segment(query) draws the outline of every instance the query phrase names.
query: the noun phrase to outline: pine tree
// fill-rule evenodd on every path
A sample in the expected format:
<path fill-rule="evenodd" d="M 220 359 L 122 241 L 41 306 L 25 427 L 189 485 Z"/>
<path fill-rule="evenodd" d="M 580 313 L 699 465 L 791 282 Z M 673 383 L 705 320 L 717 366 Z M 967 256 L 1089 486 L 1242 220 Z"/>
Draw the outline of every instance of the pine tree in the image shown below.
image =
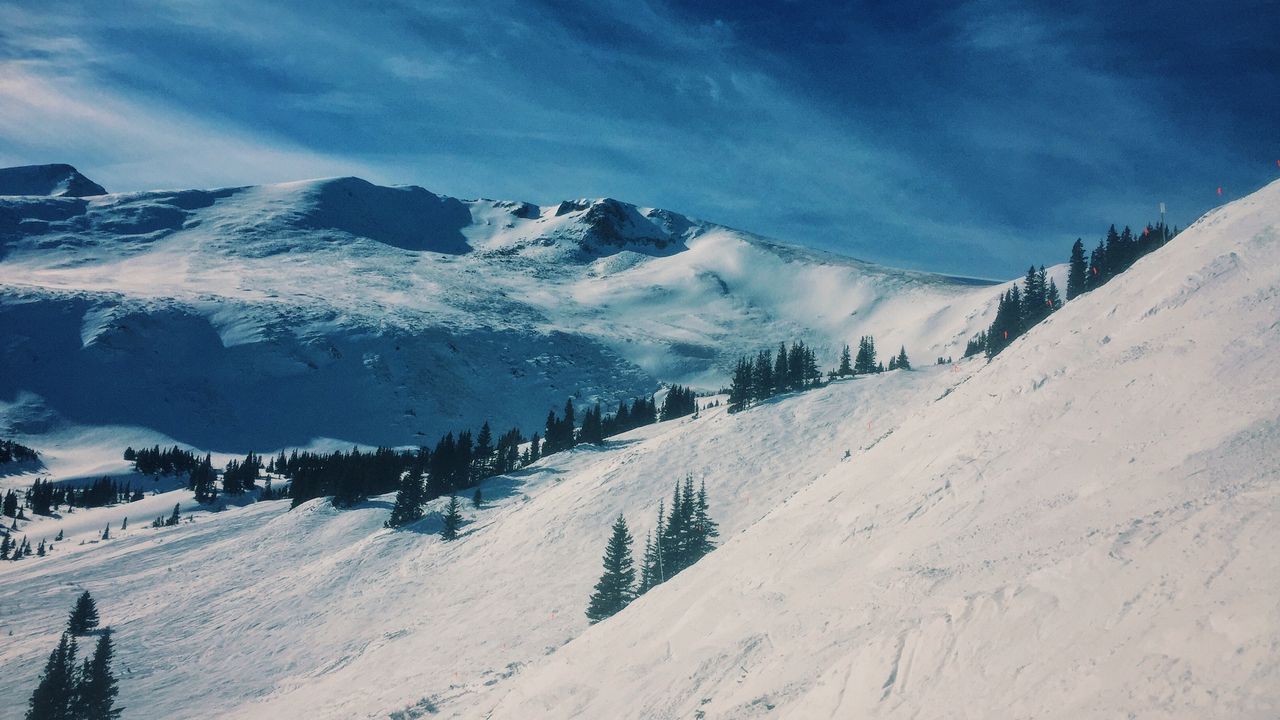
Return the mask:
<path fill-rule="evenodd" d="M 99 618 L 95 602 L 87 589 L 79 597 L 68 619 L 68 627 L 67 632 L 74 636 L 84 635 L 98 626 Z"/>
<path fill-rule="evenodd" d="M 646 535 L 645 549 L 641 564 L 641 574 L 636 594 L 639 595 L 644 593 L 661 582 L 659 573 L 657 549 L 653 541 L 653 533 L 649 531 Z"/>
<path fill-rule="evenodd" d="M 853 374 L 850 346 L 846 343 L 842 349 L 839 360 L 839 365 L 835 373 L 842 378 Z"/>
<path fill-rule="evenodd" d="M 775 383 L 773 375 L 773 363 L 772 354 L 767 348 L 759 352 L 752 367 L 752 382 L 751 382 L 753 397 L 757 402 L 767 399 L 775 393 Z"/>
<path fill-rule="evenodd" d="M 1050 313 L 1055 311 L 1062 306 L 1062 301 L 1056 282 L 1050 278 L 1046 292 L 1046 304 Z"/>
<path fill-rule="evenodd" d="M 789 371 L 788 355 L 785 342 L 781 342 L 775 357 L 774 371 L 772 377 L 774 394 L 780 394 L 786 392 L 787 388 L 787 379 Z"/>
<path fill-rule="evenodd" d="M 737 362 L 731 381 L 728 400 L 729 400 L 728 411 L 734 413 L 744 410 L 752 398 L 752 367 L 746 359 L 740 358 Z"/>
<path fill-rule="evenodd" d="M 113 656 L 113 647 L 110 628 L 106 628 L 99 637 L 92 659 L 86 659 L 81 669 L 74 703 L 75 711 L 73 716 L 79 720 L 113 720 L 119 716 L 124 708 L 114 708 L 115 699 L 118 694 L 117 682 L 111 670 L 110 664 Z"/>
<path fill-rule="evenodd" d="M 75 712 L 74 703 L 76 699 L 77 682 L 76 673 L 76 657 L 77 648 L 75 638 L 64 633 L 61 637 L 57 647 L 48 658 L 44 671 L 29 701 L 29 708 L 26 716 L 26 720 L 79 720 L 80 716 Z"/>
<path fill-rule="evenodd" d="M 634 597 L 633 584 L 635 580 L 635 573 L 631 551 L 632 539 L 623 516 L 619 515 L 612 528 L 612 533 L 603 558 L 604 571 L 590 598 L 586 614 L 592 623 L 596 623 L 617 613 L 627 606 Z"/>
<path fill-rule="evenodd" d="M 1088 271 L 1084 254 L 1084 246 L 1082 240 L 1078 238 L 1072 246 L 1069 264 L 1067 281 L 1066 300 L 1070 301 L 1084 292 L 1086 284 L 1086 275 Z"/>
<path fill-rule="evenodd" d="M 166 526 L 175 526 L 179 523 L 180 517 L 180 504 L 176 504 L 170 516 L 165 523 Z"/>
<path fill-rule="evenodd" d="M 460 505 L 456 496 L 452 495 L 443 518 L 443 525 L 441 533 L 442 539 L 446 541 L 454 541 L 458 536 L 458 530 L 461 524 Z"/>
<path fill-rule="evenodd" d="M 692 548 L 693 560 L 695 561 L 710 552 L 715 546 L 714 540 L 719 536 L 717 523 L 711 519 L 708 512 L 709 508 L 704 480 L 700 484 L 693 506 L 693 531 L 694 543 Z"/>
<path fill-rule="evenodd" d="M 860 340 L 859 345 L 859 349 L 855 358 L 853 369 L 854 374 L 870 374 L 878 371 L 873 336 L 863 336 Z"/>
<path fill-rule="evenodd" d="M 403 476 L 400 487 L 397 493 L 389 519 L 385 522 L 385 527 L 392 528 L 399 527 L 416 521 L 422 518 L 425 499 L 425 488 L 423 482 L 422 468 L 415 465 Z"/>
<path fill-rule="evenodd" d="M 191 470 L 189 478 L 188 485 L 194 492 L 196 502 L 203 504 L 210 503 L 217 497 L 216 482 L 216 474 L 212 468 L 211 456 L 207 454 L 204 459 L 196 467 Z"/>
<path fill-rule="evenodd" d="M 896 359 L 896 365 L 897 369 L 910 370 L 911 366 L 906 352 L 905 351 L 905 346 L 901 346 L 900 351 Z"/>
<path fill-rule="evenodd" d="M 101 535 L 101 540 L 106 540 L 110 539 L 110 527 L 108 523 L 104 529 Z"/>

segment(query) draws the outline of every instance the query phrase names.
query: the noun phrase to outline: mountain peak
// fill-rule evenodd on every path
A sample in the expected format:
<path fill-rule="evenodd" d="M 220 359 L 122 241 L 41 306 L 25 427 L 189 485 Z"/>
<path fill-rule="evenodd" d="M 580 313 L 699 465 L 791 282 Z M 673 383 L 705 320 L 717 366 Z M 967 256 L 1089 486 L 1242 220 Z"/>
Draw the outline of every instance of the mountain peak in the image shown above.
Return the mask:
<path fill-rule="evenodd" d="M 74 167 L 68 164 L 45 164 L 4 168 L 0 168 L 0 195 L 24 195 L 70 197 L 84 197 L 108 194 L 105 189 L 82 174 Z"/>

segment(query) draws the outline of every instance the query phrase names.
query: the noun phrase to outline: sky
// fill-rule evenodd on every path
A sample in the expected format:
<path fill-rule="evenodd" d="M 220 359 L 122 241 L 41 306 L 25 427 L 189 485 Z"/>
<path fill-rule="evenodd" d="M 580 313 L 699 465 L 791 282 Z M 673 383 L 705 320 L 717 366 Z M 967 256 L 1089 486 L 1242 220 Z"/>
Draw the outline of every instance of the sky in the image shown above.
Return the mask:
<path fill-rule="evenodd" d="M 1109 225 L 1154 221 L 1159 201 L 1168 203 L 1170 223 L 1185 225 L 1210 208 L 1280 177 L 1280 42 L 1276 1 L 880 2 L 565 0 L 370 1 L 164 0 L 0 0 L 0 165 L 68 162 L 111 191 L 243 185 L 352 174 L 383 184 L 417 184 L 443 195 L 553 202 L 569 198 L 609 196 L 890 265 L 991 278 L 1017 277 L 1028 265 L 1061 263 L 1077 235 L 1095 243 Z"/>

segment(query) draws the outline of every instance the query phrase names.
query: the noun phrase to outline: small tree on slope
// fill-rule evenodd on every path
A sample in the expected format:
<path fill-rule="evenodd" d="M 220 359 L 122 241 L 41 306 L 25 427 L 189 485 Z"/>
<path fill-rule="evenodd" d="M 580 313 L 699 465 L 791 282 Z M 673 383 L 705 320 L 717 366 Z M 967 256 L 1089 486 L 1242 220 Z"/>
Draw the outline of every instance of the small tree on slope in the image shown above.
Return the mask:
<path fill-rule="evenodd" d="M 631 551 L 632 538 L 623 517 L 619 515 L 613 526 L 612 533 L 603 559 L 604 571 L 591 596 L 586 614 L 592 623 L 598 622 L 619 612 L 629 604 L 634 597 L 632 586 L 635 579 L 635 573 Z"/>
<path fill-rule="evenodd" d="M 99 618 L 95 602 L 88 591 L 84 591 L 79 597 L 68 619 L 68 632 L 74 636 L 79 635 L 84 635 L 98 626 Z"/>
<path fill-rule="evenodd" d="M 448 505 L 443 519 L 444 523 L 441 533 L 441 537 L 446 541 L 451 541 L 456 539 L 458 535 L 458 530 L 461 524 L 460 504 L 456 496 L 452 496 Z"/>

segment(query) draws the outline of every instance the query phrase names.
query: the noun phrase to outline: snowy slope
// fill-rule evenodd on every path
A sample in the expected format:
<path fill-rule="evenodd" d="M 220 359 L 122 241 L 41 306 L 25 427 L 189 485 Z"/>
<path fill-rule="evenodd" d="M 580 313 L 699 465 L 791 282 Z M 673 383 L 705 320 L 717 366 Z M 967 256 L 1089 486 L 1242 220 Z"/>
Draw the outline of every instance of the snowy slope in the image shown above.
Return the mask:
<path fill-rule="evenodd" d="M 786 339 L 802 339 L 820 349 L 822 362 L 834 364 L 840 346 L 872 332 L 886 349 L 904 344 L 918 363 L 961 353 L 965 340 L 985 324 L 997 289 L 983 282 L 884 268 L 843 257 L 782 246 L 742 232 L 610 199 L 570 201 L 547 207 L 491 200 L 460 201 L 413 187 L 379 187 L 353 177 L 254 187 L 118 194 L 92 198 L 1 198 L 0 211 L 0 399 L 16 411 L 0 413 L 0 432 L 38 440 L 51 427 L 135 426 L 213 451 L 265 450 L 330 438 L 369 444 L 415 444 L 487 419 L 532 430 L 567 397 L 611 403 L 673 381 L 718 389 L 735 357 Z"/>
<path fill-rule="evenodd" d="M 473 511 L 458 543 L 441 543 L 435 511 L 412 531 L 384 531 L 387 497 L 342 513 L 317 500 L 289 513 L 277 502 L 203 515 L 175 529 L 132 528 L 119 540 L 81 546 L 73 536 L 48 558 L 0 564 L 1 695 L 26 696 L 79 588 L 93 591 L 120 644 L 121 693 L 132 717 L 379 717 L 410 708 L 419 716 L 472 718 L 897 717 L 1274 717 L 1280 706 L 1280 611 L 1275 602 L 1280 580 L 1272 550 L 1280 539 L 1280 398 L 1274 371 L 1280 336 L 1280 188 L 1279 183 L 1211 214 L 1108 286 L 1072 303 L 988 364 L 978 360 L 839 383 L 730 416 L 721 410 L 637 430 L 598 449 L 580 448 L 486 485 L 490 506 Z M 651 528 L 657 503 L 686 472 L 706 481 L 724 546 L 612 619 L 589 629 L 583 613 L 612 518 L 622 511 L 640 537 Z M 112 508 L 77 513 L 79 526 L 92 533 Z M 0 719 L 22 715 L 13 703 L 0 706 Z M 26 528 L 54 534 L 56 520 Z M 147 500 L 183 500 L 185 490 Z"/>
<path fill-rule="evenodd" d="M 1280 540 L 1280 237 L 1280 182 L 1210 214 L 1115 282 L 1069 305 L 936 403 L 918 409 L 889 436 L 851 464 L 831 463 L 798 493 L 698 565 L 495 691 L 495 718 L 858 717 L 1185 717 L 1271 718 L 1280 713 L 1280 569 L 1273 552 Z"/>
<path fill-rule="evenodd" d="M 979 365 L 972 361 L 951 367 L 842 382 L 735 417 L 713 408 L 700 417 L 649 426 L 612 440 L 603 449 L 582 448 L 553 456 L 525 471 L 485 483 L 486 508 L 464 510 L 469 521 L 459 542 L 439 541 L 439 500 L 419 525 L 404 531 L 384 530 L 391 498 L 377 498 L 354 510 L 334 511 L 326 501 L 313 501 L 289 513 L 287 500 L 197 516 L 194 523 L 154 531 L 137 522 L 191 501 L 186 490 L 149 497 L 141 503 L 77 512 L 66 521 L 43 520 L 23 527 L 32 542 L 68 527 L 68 537 L 50 557 L 0 564 L 0 635 L 7 635 L 0 695 L 19 698 L 27 692 L 78 588 L 91 589 L 117 636 L 123 696 L 131 717 L 382 717 L 427 699 L 447 717 L 475 717 L 494 689 L 586 630 L 585 604 L 611 520 L 624 511 L 641 534 L 652 526 L 658 502 L 686 472 L 705 479 L 725 538 L 749 527 L 850 449 L 856 456 L 905 417 L 909 409 L 927 404 Z M 123 514 L 131 516 L 131 528 L 116 539 L 79 546 L 80 539 L 94 540 L 108 520 L 115 531 Z M 0 706 L 0 719 L 20 716 L 19 708 Z"/>

